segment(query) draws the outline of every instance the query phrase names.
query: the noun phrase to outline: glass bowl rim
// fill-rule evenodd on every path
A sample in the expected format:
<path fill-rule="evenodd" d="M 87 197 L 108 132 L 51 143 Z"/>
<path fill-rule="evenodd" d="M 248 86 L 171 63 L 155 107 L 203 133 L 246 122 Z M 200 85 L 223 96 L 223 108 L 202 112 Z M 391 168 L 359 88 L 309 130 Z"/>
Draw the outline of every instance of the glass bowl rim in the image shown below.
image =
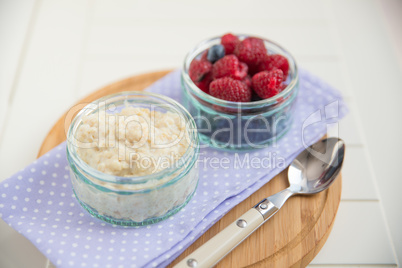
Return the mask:
<path fill-rule="evenodd" d="M 191 63 L 200 53 L 196 53 L 199 47 L 205 46 L 208 44 L 221 39 L 221 36 L 218 36 L 206 39 L 200 42 L 192 49 L 186 55 L 183 66 L 181 71 L 182 83 L 186 83 L 194 94 L 201 99 L 215 105 L 219 105 L 225 107 L 236 108 L 240 107 L 243 109 L 253 109 L 266 106 L 273 104 L 276 104 L 279 99 L 283 98 L 292 93 L 297 86 L 299 78 L 298 68 L 294 57 L 283 47 L 275 42 L 265 38 L 254 35 L 240 34 L 236 34 L 241 40 L 248 37 L 262 39 L 264 42 L 269 44 L 276 48 L 277 51 L 282 52 L 279 54 L 284 56 L 288 59 L 290 70 L 293 70 L 293 77 L 285 89 L 278 94 L 270 98 L 257 101 L 245 102 L 236 102 L 228 101 L 216 98 L 200 90 L 191 79 L 188 73 L 188 70 Z M 183 89 L 188 90 L 184 84 Z"/>
<path fill-rule="evenodd" d="M 66 150 L 74 163 L 68 163 L 76 165 L 85 173 L 96 178 L 98 180 L 109 183 L 122 184 L 141 184 L 151 180 L 160 180 L 167 176 L 173 175 L 175 172 L 180 171 L 184 166 L 184 170 L 179 174 L 170 180 L 163 183 L 168 184 L 181 178 L 182 174 L 187 172 L 195 164 L 199 151 L 199 139 L 195 121 L 186 109 L 181 104 L 174 100 L 161 94 L 144 91 L 124 91 L 118 93 L 110 94 L 95 100 L 83 107 L 74 118 L 69 127 L 67 135 L 67 143 Z M 78 156 L 75 146 L 71 140 L 72 135 L 74 134 L 83 115 L 89 113 L 85 113 L 86 110 L 91 109 L 90 106 L 97 103 L 119 97 L 125 97 L 132 96 L 126 99 L 135 99 L 135 96 L 152 97 L 161 100 L 170 105 L 174 106 L 177 110 L 181 112 L 181 116 L 191 125 L 191 129 L 187 129 L 190 135 L 190 144 L 183 156 L 170 167 L 162 170 L 158 172 L 142 176 L 125 177 L 104 173 L 94 168 L 89 165 Z M 99 105 L 98 108 L 92 111 L 91 113 L 99 111 Z"/>

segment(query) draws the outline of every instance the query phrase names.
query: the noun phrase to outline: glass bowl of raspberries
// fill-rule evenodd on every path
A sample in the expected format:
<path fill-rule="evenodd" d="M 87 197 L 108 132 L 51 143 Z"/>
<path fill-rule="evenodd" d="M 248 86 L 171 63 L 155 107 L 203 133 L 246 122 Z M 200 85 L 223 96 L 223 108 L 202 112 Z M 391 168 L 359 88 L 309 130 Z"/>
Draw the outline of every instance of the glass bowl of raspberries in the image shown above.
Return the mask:
<path fill-rule="evenodd" d="M 197 125 L 200 137 L 203 143 L 218 148 L 237 151 L 257 149 L 269 146 L 284 135 L 292 124 L 294 105 L 298 92 L 299 79 L 297 65 L 291 54 L 279 45 L 267 39 L 242 34 L 236 35 L 228 33 L 222 36 L 203 41 L 190 51 L 185 59 L 181 75 L 183 103 L 193 117 Z"/>

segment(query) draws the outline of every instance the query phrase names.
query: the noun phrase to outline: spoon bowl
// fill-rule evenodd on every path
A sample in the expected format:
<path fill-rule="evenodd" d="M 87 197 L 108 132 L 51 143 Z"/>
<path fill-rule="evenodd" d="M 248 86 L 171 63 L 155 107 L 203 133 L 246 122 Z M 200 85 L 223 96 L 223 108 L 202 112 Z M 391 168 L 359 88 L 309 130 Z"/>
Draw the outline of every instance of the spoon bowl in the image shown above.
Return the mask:
<path fill-rule="evenodd" d="M 290 184 L 290 188 L 294 194 L 314 194 L 322 191 L 328 188 L 338 176 L 342 166 L 345 152 L 345 144 L 343 140 L 336 138 L 328 138 L 318 142 L 307 148 L 300 154 L 294 160 L 289 167 L 288 172 L 288 179 Z"/>

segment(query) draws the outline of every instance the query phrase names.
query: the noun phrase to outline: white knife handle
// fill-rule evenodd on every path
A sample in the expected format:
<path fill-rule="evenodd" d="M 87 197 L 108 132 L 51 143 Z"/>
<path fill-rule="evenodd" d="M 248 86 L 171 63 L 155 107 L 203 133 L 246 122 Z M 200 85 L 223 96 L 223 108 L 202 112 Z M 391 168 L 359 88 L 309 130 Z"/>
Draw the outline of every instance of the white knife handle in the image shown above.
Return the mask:
<path fill-rule="evenodd" d="M 176 265 L 175 268 L 188 268 L 193 267 L 202 268 L 211 267 L 221 260 L 222 258 L 232 250 L 246 238 L 264 222 L 264 219 L 261 213 L 256 208 L 252 208 L 224 229 Z"/>

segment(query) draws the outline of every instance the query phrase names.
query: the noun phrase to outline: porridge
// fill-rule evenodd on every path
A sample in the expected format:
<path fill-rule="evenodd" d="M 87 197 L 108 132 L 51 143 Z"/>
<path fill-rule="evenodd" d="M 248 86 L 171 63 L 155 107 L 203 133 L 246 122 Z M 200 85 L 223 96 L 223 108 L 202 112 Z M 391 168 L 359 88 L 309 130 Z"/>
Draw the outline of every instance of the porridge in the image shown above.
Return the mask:
<path fill-rule="evenodd" d="M 94 216 L 113 224 L 132 226 L 149 224 L 165 219 L 185 206 L 194 193 L 198 182 L 198 168 L 195 164 L 198 157 L 198 138 L 192 118 L 188 114 L 169 111 L 156 111 L 141 107 L 125 106 L 121 111 L 112 114 L 99 111 L 80 115 L 70 128 L 67 150 L 67 154 L 71 169 L 71 178 L 75 195 L 82 206 Z M 192 124 L 190 130 L 188 123 Z"/>
<path fill-rule="evenodd" d="M 95 113 L 83 117 L 81 125 L 77 131 L 76 138 L 80 143 L 86 144 L 88 148 L 78 148 L 77 152 L 80 158 L 92 167 L 104 173 L 125 177 L 134 177 L 147 175 L 161 171 L 165 167 L 170 166 L 184 155 L 189 145 L 188 138 L 185 132 L 185 121 L 177 114 L 169 112 L 164 113 L 144 108 L 127 107 L 117 114 L 107 114 Z"/>

